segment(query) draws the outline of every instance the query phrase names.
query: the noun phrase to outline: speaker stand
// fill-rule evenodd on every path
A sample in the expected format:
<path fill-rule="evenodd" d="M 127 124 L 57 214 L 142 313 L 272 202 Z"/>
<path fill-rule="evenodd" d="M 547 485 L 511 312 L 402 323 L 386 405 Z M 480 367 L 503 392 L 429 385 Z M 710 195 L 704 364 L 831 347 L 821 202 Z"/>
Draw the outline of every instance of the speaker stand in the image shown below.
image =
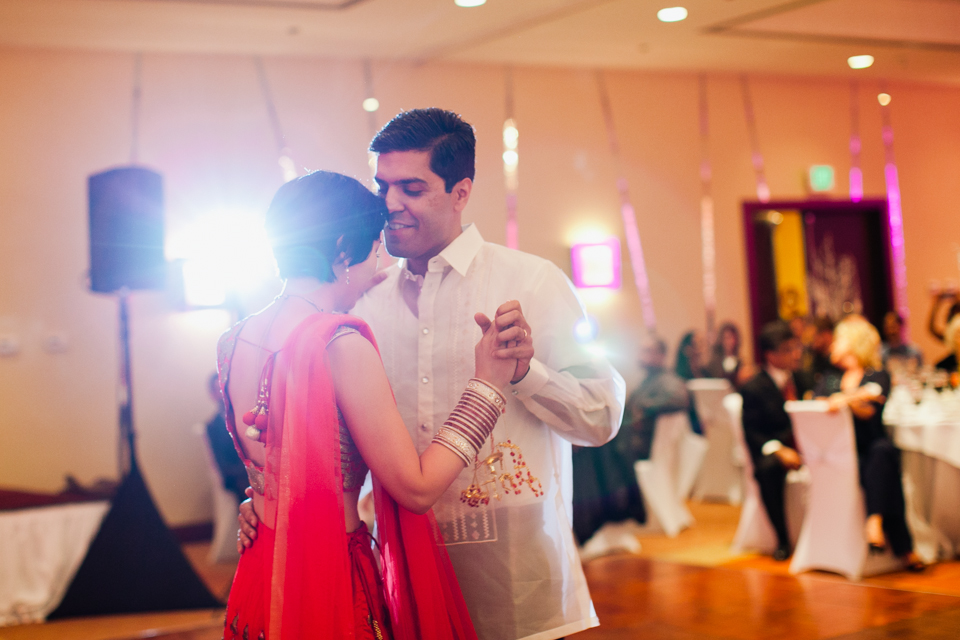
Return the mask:
<path fill-rule="evenodd" d="M 59 606 L 47 619 L 83 616 L 210 608 L 220 608 L 224 605 L 212 594 L 196 573 L 183 553 L 179 542 L 163 521 L 140 471 L 135 446 L 135 432 L 133 426 L 129 333 L 128 291 L 122 290 L 118 293 L 119 313 L 120 361 L 119 445 L 122 480 L 111 506 L 78 571 Z"/>

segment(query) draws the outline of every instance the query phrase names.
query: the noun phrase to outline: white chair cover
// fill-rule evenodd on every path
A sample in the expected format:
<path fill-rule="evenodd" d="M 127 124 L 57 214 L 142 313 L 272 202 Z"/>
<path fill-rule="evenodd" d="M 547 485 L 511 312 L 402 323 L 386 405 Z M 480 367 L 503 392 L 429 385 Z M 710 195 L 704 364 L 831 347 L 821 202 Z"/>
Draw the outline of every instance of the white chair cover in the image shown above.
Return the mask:
<path fill-rule="evenodd" d="M 752 462 L 744 437 L 742 425 L 742 398 L 739 394 L 733 393 L 726 396 L 722 402 L 729 415 L 734 439 L 738 448 L 742 471 L 741 479 L 743 498 L 740 518 L 731 548 L 732 553 L 752 551 L 769 554 L 775 550 L 777 545 L 776 534 L 763 505 Z M 798 539 L 806 504 L 807 473 L 791 472 L 787 477 L 785 489 L 785 513 L 791 542 L 795 544 Z"/>
<path fill-rule="evenodd" d="M 82 562 L 110 506 L 108 501 L 98 501 L 23 509 L 0 513 L 0 594 L 0 626 L 40 622 L 59 605 Z"/>
<path fill-rule="evenodd" d="M 697 436 L 692 433 L 688 416 L 684 411 L 658 416 L 649 459 L 635 462 L 635 471 L 647 508 L 648 528 L 654 528 L 658 525 L 670 537 L 675 537 L 680 531 L 693 523 L 692 516 L 684 503 L 684 483 L 691 483 L 691 478 L 696 476 L 696 472 L 690 473 L 691 463 L 681 464 L 686 454 L 697 454 L 697 445 L 691 444 Z M 705 449 L 703 445 L 699 450 L 701 456 Z"/>
<path fill-rule="evenodd" d="M 810 476 L 809 496 L 806 514 L 790 567 L 790 572 L 794 574 L 813 569 L 820 569 L 842 574 L 852 580 L 901 568 L 903 564 L 888 552 L 882 556 L 871 556 L 868 563 L 868 547 L 864 536 L 865 510 L 859 475 L 852 417 L 848 409 L 830 413 L 826 401 L 786 402 L 786 410 L 791 416 L 796 441 Z"/>
<path fill-rule="evenodd" d="M 723 399 L 733 391 L 727 379 L 720 379 L 696 379 L 689 381 L 687 385 L 693 397 L 694 404 L 709 446 L 694 486 L 693 497 L 698 500 L 720 501 L 738 505 L 742 502 L 741 474 L 743 461 L 739 451 L 739 445 L 734 435 L 730 414 L 724 407 Z"/>
<path fill-rule="evenodd" d="M 224 484 L 222 476 L 217 465 L 212 447 L 203 425 L 198 425 L 198 430 L 202 429 L 202 438 L 207 459 L 213 507 L 213 534 L 208 559 L 212 563 L 230 563 L 238 561 L 240 555 L 237 550 L 238 508 L 236 495 L 224 488 Z"/>

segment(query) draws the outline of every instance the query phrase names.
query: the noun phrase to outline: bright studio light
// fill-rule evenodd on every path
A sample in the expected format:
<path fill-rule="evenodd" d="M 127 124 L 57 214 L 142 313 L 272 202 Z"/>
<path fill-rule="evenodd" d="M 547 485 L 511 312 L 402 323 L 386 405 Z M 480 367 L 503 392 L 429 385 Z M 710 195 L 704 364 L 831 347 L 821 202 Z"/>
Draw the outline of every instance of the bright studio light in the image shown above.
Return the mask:
<path fill-rule="evenodd" d="M 857 56 L 852 56 L 847 59 L 848 64 L 851 69 L 864 69 L 873 65 L 874 61 L 874 57 L 870 55 L 855 55 Z"/>
<path fill-rule="evenodd" d="M 688 18 L 688 12 L 686 8 L 677 6 L 679 7 L 672 7 L 664 8 L 658 11 L 657 14 L 658 19 L 663 22 L 678 22 Z"/>
<path fill-rule="evenodd" d="M 519 159 L 517 151 L 512 150 L 508 149 L 509 150 L 504 151 L 502 155 L 504 164 L 508 166 L 514 167 L 518 165 L 518 161 Z"/>
<path fill-rule="evenodd" d="M 368 112 L 375 112 L 379 109 L 380 105 L 379 101 L 375 97 L 371 97 L 365 99 L 362 104 L 363 109 Z"/>
<path fill-rule="evenodd" d="M 230 211 L 218 211 L 198 219 L 170 235 L 166 248 L 167 258 L 183 261 L 184 292 L 185 301 L 189 307 L 204 307 L 221 305 L 225 302 L 229 293 L 247 291 L 256 288 L 267 280 L 276 276 L 276 270 L 261 217 L 246 212 Z"/>
<path fill-rule="evenodd" d="M 887 93 L 880 93 L 877 97 L 878 101 L 881 106 L 885 106 L 889 105 L 892 99 L 891 95 Z"/>
<path fill-rule="evenodd" d="M 476 7 L 485 4 L 486 0 L 454 0 L 456 5 L 462 7 Z"/>
<path fill-rule="evenodd" d="M 592 316 L 587 315 L 581 318 L 574 326 L 574 336 L 576 341 L 582 344 L 590 343 L 597 338 L 599 331 L 599 326 L 597 320 Z"/>

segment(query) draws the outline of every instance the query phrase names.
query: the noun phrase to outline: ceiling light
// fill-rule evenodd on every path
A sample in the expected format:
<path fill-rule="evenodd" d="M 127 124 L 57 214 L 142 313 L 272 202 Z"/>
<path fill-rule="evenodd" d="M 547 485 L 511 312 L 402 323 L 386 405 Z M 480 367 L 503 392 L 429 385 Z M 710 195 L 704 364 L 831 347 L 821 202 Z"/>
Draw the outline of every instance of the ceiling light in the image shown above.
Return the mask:
<path fill-rule="evenodd" d="M 892 99 L 890 94 L 886 93 L 880 93 L 877 97 L 878 101 L 881 106 L 885 106 L 889 105 Z"/>
<path fill-rule="evenodd" d="M 847 61 L 850 68 L 853 69 L 863 69 L 872 66 L 874 62 L 874 57 L 870 55 L 857 55 L 849 57 Z"/>
<path fill-rule="evenodd" d="M 371 97 L 364 100 L 362 104 L 363 109 L 368 112 L 376 112 L 379 108 L 379 101 L 375 98 Z"/>
<path fill-rule="evenodd" d="M 454 0 L 456 5 L 462 7 L 476 7 L 485 4 L 486 0 Z"/>
<path fill-rule="evenodd" d="M 660 21 L 665 22 L 677 22 L 686 19 L 688 15 L 687 9 L 683 7 L 667 7 L 669 8 L 664 8 L 658 11 L 657 16 Z"/>

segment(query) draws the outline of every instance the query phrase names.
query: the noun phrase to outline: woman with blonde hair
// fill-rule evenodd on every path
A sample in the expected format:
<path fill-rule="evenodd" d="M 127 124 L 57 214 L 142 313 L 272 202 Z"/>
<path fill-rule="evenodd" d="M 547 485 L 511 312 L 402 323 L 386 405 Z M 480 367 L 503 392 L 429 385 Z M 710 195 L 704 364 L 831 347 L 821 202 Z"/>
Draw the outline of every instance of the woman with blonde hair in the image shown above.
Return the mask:
<path fill-rule="evenodd" d="M 890 390 L 890 377 L 882 368 L 880 353 L 881 340 L 878 331 L 862 316 L 852 314 L 837 324 L 831 354 L 831 361 L 840 369 L 839 373 L 825 375 L 817 390 L 817 396 L 828 396 L 832 410 L 848 405 L 853 415 L 860 479 L 866 499 L 867 520 L 865 527 L 866 538 L 872 552 L 881 552 L 889 545 L 895 555 L 903 558 L 909 570 L 922 570 L 924 565 L 913 550 L 913 541 L 905 519 L 905 503 L 901 478 L 901 453 L 887 435 L 882 420 L 883 407 Z"/>

